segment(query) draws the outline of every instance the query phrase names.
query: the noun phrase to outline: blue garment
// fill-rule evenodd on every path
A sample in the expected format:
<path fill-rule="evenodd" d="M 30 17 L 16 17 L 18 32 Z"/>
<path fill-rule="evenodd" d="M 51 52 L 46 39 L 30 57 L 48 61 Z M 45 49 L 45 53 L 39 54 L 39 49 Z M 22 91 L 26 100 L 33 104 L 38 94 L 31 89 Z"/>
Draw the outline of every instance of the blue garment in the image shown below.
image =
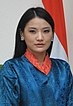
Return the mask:
<path fill-rule="evenodd" d="M 47 75 L 46 75 L 33 66 L 27 59 L 24 55 L 22 57 L 15 59 L 11 59 L 5 62 L 5 64 L 3 66 L 2 70 L 0 70 L 0 106 L 73 106 L 73 78 L 70 70 L 70 66 L 65 61 L 57 59 L 51 59 L 52 63 L 52 67 L 49 74 Z"/>

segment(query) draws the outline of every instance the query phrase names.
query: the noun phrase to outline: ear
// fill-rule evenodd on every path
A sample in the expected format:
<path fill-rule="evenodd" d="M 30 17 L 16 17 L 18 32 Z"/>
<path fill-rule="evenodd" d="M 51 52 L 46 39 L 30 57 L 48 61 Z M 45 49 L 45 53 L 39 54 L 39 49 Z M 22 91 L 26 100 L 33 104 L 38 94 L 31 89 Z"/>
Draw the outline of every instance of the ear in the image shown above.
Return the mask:
<path fill-rule="evenodd" d="M 24 40 L 23 32 L 21 31 L 20 31 L 21 41 L 25 41 Z"/>
<path fill-rule="evenodd" d="M 54 41 L 54 34 L 52 34 L 52 36 L 51 41 Z"/>
<path fill-rule="evenodd" d="M 52 37 L 51 41 L 53 41 L 55 39 Z"/>
<path fill-rule="evenodd" d="M 54 39 L 54 36 L 52 36 L 51 41 L 55 40 Z"/>

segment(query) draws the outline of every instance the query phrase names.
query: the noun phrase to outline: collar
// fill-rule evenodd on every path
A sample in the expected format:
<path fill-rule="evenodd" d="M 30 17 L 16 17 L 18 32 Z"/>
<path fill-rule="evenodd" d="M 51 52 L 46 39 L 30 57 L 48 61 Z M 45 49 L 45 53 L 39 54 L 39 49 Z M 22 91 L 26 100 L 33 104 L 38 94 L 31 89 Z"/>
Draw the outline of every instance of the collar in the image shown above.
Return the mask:
<path fill-rule="evenodd" d="M 50 59 L 48 55 L 49 54 L 47 54 L 43 63 L 41 67 L 39 63 L 39 62 L 35 56 L 27 49 L 24 55 L 25 55 L 25 56 L 30 62 L 31 63 L 38 69 L 40 70 L 38 71 L 40 71 L 47 75 L 50 71 L 51 67 L 51 63 L 52 64 Z"/>

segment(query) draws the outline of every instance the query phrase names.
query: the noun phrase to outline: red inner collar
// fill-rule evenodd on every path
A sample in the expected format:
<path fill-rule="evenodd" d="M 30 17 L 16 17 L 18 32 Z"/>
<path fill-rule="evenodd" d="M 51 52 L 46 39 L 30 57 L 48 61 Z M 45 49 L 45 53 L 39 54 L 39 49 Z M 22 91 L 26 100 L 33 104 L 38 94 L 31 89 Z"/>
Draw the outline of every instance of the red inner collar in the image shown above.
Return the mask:
<path fill-rule="evenodd" d="M 27 49 L 24 55 L 25 55 L 26 58 L 38 69 L 40 70 L 38 71 L 40 71 L 47 75 L 50 71 L 51 67 L 51 63 L 52 64 L 50 59 L 48 55 L 49 54 L 47 54 L 43 63 L 41 67 L 39 63 L 39 62 L 35 56 Z"/>

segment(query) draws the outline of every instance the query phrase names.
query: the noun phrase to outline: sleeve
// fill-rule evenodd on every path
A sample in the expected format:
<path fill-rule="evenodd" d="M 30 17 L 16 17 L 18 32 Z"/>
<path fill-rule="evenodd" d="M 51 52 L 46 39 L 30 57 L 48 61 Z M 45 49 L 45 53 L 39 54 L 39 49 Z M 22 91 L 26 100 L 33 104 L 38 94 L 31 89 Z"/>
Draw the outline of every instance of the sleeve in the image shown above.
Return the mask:
<path fill-rule="evenodd" d="M 70 85 L 69 83 L 70 91 L 68 99 L 68 106 L 73 106 L 73 76 L 70 80 Z"/>
<path fill-rule="evenodd" d="M 3 67 L 0 71 L 0 106 L 19 106 L 19 100 L 20 90 L 18 78 L 16 73 L 15 69 L 14 69 L 12 64 L 9 64 L 9 62 L 6 62 L 3 66 Z"/>
<path fill-rule="evenodd" d="M 69 71 L 68 76 L 69 83 L 68 86 L 68 90 L 69 94 L 68 97 L 67 106 L 73 106 L 73 77 L 70 69 L 70 65 L 67 69 L 69 70 L 68 73 Z"/>
<path fill-rule="evenodd" d="M 68 106 L 73 106 L 73 83 L 72 86 L 69 96 L 68 102 Z"/>

